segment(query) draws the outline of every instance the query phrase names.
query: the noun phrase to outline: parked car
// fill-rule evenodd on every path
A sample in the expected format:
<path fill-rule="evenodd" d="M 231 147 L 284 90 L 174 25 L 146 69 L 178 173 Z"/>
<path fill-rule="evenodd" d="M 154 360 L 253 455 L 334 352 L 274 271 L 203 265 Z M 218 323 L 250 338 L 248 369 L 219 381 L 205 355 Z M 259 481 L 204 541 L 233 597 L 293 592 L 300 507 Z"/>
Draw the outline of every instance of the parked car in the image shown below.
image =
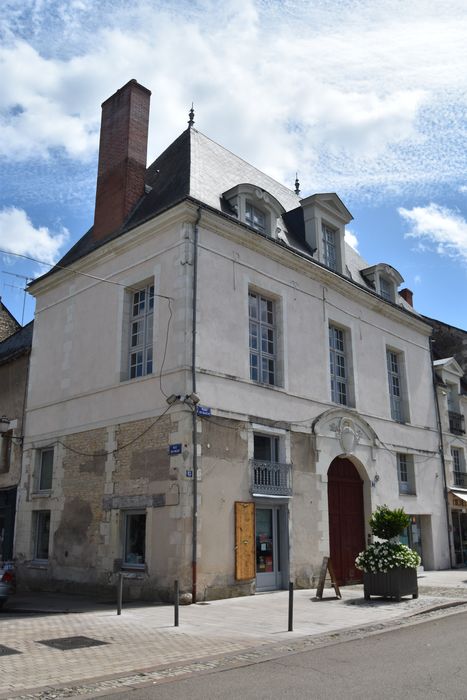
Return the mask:
<path fill-rule="evenodd" d="M 0 561 L 0 609 L 11 594 L 15 592 L 15 587 L 16 581 L 14 565 L 12 562 L 4 562 L 3 565 Z"/>

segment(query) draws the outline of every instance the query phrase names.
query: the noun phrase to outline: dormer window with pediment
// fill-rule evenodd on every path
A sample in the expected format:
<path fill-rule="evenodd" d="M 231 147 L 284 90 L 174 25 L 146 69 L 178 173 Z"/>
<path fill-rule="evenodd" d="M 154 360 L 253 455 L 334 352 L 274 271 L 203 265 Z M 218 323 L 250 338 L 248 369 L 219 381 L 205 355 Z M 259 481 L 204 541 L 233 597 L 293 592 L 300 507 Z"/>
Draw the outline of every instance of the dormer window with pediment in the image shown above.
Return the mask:
<path fill-rule="evenodd" d="M 362 270 L 361 273 L 367 282 L 373 287 L 377 294 L 387 301 L 395 303 L 398 287 L 405 281 L 396 269 L 387 264 L 381 263 Z"/>
<path fill-rule="evenodd" d="M 248 183 L 244 183 L 234 187 L 223 194 L 224 201 L 228 203 L 231 212 L 241 221 L 260 233 L 273 238 L 277 238 L 278 221 L 282 216 L 285 211 L 283 207 L 273 195 L 259 187 Z"/>
<path fill-rule="evenodd" d="M 304 221 L 306 242 L 313 249 L 315 258 L 332 271 L 343 274 L 345 270 L 345 226 L 354 218 L 337 195 L 333 193 L 328 194 L 316 194 L 301 200 L 300 204 L 302 208 Z"/>

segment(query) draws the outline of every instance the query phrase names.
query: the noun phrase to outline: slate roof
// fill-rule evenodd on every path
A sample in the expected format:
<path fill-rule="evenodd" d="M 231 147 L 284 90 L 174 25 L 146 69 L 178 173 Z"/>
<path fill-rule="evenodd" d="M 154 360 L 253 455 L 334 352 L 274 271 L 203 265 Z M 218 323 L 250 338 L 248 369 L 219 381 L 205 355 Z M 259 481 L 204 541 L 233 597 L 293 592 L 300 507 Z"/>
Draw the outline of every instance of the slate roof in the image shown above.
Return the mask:
<path fill-rule="evenodd" d="M 230 218 L 231 214 L 227 213 L 226 203 L 222 196 L 224 192 L 242 183 L 251 183 L 263 189 L 275 197 L 285 210 L 283 220 L 286 228 L 276 242 L 311 260 L 313 252 L 305 240 L 303 213 L 298 196 L 294 192 L 223 147 L 192 127 L 185 130 L 146 170 L 147 191 L 122 227 L 102 240 L 94 241 L 91 228 L 68 252 L 59 262 L 57 266 L 41 278 L 47 277 L 60 267 L 67 266 L 107 243 L 166 210 L 187 199 L 208 207 Z M 370 266 L 356 251 L 346 244 L 346 267 L 345 276 L 368 290 L 375 291 L 359 271 Z M 412 313 L 417 313 L 399 296 L 396 303 Z M 251 235 L 262 235 L 253 229 Z"/>
<path fill-rule="evenodd" d="M 0 364 L 3 364 L 12 360 L 30 351 L 32 343 L 33 327 L 34 322 L 32 321 L 20 329 L 0 343 Z"/>

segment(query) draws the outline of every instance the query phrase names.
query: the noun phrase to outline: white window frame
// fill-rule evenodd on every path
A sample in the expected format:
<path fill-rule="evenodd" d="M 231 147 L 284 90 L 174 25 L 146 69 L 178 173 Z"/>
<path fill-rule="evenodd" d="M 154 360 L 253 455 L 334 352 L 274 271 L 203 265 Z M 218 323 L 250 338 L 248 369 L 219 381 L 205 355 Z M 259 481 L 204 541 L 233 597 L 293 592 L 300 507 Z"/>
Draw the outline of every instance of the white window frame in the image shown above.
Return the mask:
<path fill-rule="evenodd" d="M 351 368 L 349 352 L 349 334 L 347 330 L 331 322 L 329 324 L 329 365 L 331 392 L 331 398 L 332 402 L 339 405 L 348 406 L 352 406 L 351 377 Z"/>
<path fill-rule="evenodd" d="M 147 511 L 144 509 L 139 509 L 137 510 L 128 510 L 122 511 L 123 515 L 123 530 L 122 534 L 123 538 L 122 555 L 122 564 L 123 568 L 133 568 L 144 569 L 147 561 Z M 136 554 L 133 552 L 129 552 L 130 524 L 130 519 L 137 516 L 144 516 L 144 550 L 142 555 Z M 134 555 L 136 558 L 132 559 Z"/>
<path fill-rule="evenodd" d="M 277 301 L 250 288 L 248 292 L 249 338 L 249 357 L 250 379 L 257 383 L 272 386 L 278 386 L 278 360 Z M 266 306 L 266 317 L 262 314 L 263 308 L 263 302 Z"/>
<path fill-rule="evenodd" d="M 248 198 L 245 203 L 245 223 L 246 223 L 253 228 L 263 234 L 267 233 L 267 220 L 268 216 L 266 212 L 253 204 Z"/>
<path fill-rule="evenodd" d="M 34 551 L 33 558 L 37 561 L 48 561 L 50 553 L 50 532 L 51 514 L 50 510 L 38 510 L 33 512 L 34 518 L 34 525 L 33 523 L 34 531 L 33 543 Z M 48 521 L 47 536 L 47 556 L 38 556 L 44 552 L 39 552 L 40 545 L 42 540 L 41 529 L 41 525 L 42 521 Z"/>
<path fill-rule="evenodd" d="M 129 290 L 130 298 L 128 337 L 128 379 L 134 379 L 152 374 L 154 370 L 154 353 L 153 349 L 154 343 L 154 305 L 155 301 L 154 280 L 143 286 Z"/>
<path fill-rule="evenodd" d="M 414 463 L 413 455 L 406 453 L 397 453 L 397 471 L 398 477 L 399 493 L 405 495 L 416 495 Z"/>
<path fill-rule="evenodd" d="M 328 268 L 334 271 L 338 271 L 338 259 L 337 238 L 338 234 L 337 230 L 323 221 L 321 223 L 323 251 L 323 262 Z"/>
<path fill-rule="evenodd" d="M 50 493 L 53 485 L 54 460 L 55 456 L 55 450 L 53 446 L 47 446 L 38 450 L 37 455 L 37 474 L 35 486 L 36 486 L 35 491 L 38 493 Z M 45 464 L 45 458 L 50 459 L 49 463 Z M 47 476 L 47 483 L 44 482 Z M 47 475 L 46 468 L 49 472 Z"/>
<path fill-rule="evenodd" d="M 403 353 L 387 346 L 386 351 L 386 362 L 391 418 L 400 423 L 404 423 L 408 422 L 408 413 L 406 403 L 404 368 L 404 357 Z"/>
<path fill-rule="evenodd" d="M 280 203 L 273 195 L 259 187 L 250 183 L 241 183 L 223 193 L 223 196 L 228 203 L 232 212 L 239 220 L 263 235 L 273 238 L 277 238 L 277 233 L 278 223 L 285 211 L 284 207 Z"/>
<path fill-rule="evenodd" d="M 379 286 L 379 293 L 381 297 L 387 301 L 394 302 L 394 283 L 385 276 L 380 274 L 378 278 Z"/>

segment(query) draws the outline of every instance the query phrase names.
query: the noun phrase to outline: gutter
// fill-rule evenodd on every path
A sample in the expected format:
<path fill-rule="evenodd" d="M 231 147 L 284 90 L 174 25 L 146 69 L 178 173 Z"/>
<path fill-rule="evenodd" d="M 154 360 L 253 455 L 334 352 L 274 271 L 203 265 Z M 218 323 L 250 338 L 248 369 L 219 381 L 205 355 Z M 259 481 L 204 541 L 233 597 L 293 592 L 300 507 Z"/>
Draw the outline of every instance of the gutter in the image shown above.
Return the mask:
<path fill-rule="evenodd" d="M 192 410 L 192 433 L 193 455 L 193 493 L 192 516 L 192 603 L 197 603 L 197 548 L 198 540 L 197 536 L 198 518 L 198 503 L 197 470 L 198 466 L 197 459 L 197 449 L 198 445 L 197 436 L 197 404 L 194 404 Z M 199 206 L 197 212 L 197 217 L 194 224 L 193 235 L 193 277 L 192 300 L 192 365 L 191 369 L 192 387 L 193 394 L 196 394 L 196 349 L 197 315 L 198 269 L 198 225 L 201 218 L 201 207 Z"/>

